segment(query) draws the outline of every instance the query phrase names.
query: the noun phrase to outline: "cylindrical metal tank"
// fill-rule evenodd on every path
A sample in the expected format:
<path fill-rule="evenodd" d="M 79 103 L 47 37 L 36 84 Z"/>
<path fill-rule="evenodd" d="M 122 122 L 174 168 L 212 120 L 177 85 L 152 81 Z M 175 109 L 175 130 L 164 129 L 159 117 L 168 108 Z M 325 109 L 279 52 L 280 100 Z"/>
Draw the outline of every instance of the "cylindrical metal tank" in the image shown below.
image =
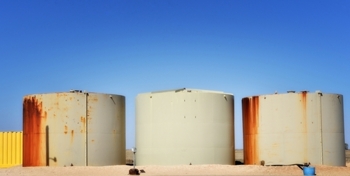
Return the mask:
<path fill-rule="evenodd" d="M 234 99 L 233 95 L 221 92 L 190 89 L 180 89 L 174 90 L 139 94 L 136 99 L 136 165 L 178 165 L 201 164 L 235 164 L 234 125 Z"/>
<path fill-rule="evenodd" d="M 24 97 L 23 102 L 23 166 L 93 166 L 125 164 L 125 97 L 118 95 L 94 93 L 78 91 L 69 91 L 71 92 L 28 95 Z"/>
<path fill-rule="evenodd" d="M 344 130 L 343 96 L 338 94 L 328 94 L 318 91 L 314 93 L 310 93 L 306 91 L 299 92 L 289 91 L 288 93 L 282 94 L 276 94 L 247 97 L 242 99 L 243 121 L 244 149 L 244 163 L 249 164 L 282 165 L 310 163 L 317 165 L 345 166 L 345 157 L 344 142 L 345 144 Z"/>

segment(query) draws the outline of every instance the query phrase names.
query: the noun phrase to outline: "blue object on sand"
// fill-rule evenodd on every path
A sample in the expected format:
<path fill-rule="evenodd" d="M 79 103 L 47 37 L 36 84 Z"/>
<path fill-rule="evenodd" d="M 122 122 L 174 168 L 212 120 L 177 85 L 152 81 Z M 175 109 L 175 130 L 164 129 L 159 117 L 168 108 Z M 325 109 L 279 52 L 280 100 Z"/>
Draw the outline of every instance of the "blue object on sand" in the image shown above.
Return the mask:
<path fill-rule="evenodd" d="M 303 167 L 303 172 L 304 176 L 315 175 L 315 167 Z"/>

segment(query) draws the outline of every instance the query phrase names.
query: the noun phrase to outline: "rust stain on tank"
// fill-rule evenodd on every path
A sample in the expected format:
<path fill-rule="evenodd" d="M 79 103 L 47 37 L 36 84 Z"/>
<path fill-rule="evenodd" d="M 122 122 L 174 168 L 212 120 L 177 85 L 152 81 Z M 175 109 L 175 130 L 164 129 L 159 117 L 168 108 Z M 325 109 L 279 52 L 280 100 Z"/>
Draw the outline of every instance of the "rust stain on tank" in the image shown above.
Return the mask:
<path fill-rule="evenodd" d="M 71 130 L 71 137 L 70 142 L 73 143 L 74 139 L 74 130 Z"/>
<path fill-rule="evenodd" d="M 68 128 L 65 124 L 64 129 L 64 134 L 67 134 L 68 132 Z"/>
<path fill-rule="evenodd" d="M 242 99 L 243 123 L 243 127 L 244 149 L 244 163 L 247 164 L 257 164 L 261 161 L 259 161 L 258 144 L 258 137 L 259 115 L 259 99 L 258 95 L 253 97 L 248 98 L 244 98 Z"/>
<path fill-rule="evenodd" d="M 86 118 L 82 116 L 80 117 L 81 127 L 81 133 L 85 133 L 86 123 Z"/>
<path fill-rule="evenodd" d="M 306 108 L 306 104 L 307 106 L 306 102 L 307 104 L 307 93 L 309 92 L 305 91 L 302 91 L 301 94 L 301 101 L 302 105 L 304 108 L 305 110 Z"/>
<path fill-rule="evenodd" d="M 301 94 L 301 104 L 302 112 L 303 128 L 304 126 L 303 131 L 305 133 L 307 133 L 307 93 L 309 92 L 305 91 L 302 91 Z"/>
<path fill-rule="evenodd" d="M 89 102 L 98 102 L 98 97 L 97 96 L 93 96 L 92 98 L 92 95 L 89 99 Z"/>
<path fill-rule="evenodd" d="M 303 145 L 304 151 L 304 162 L 306 162 L 308 161 L 307 156 L 307 140 L 308 142 L 307 135 L 307 104 L 307 91 L 302 91 L 300 95 L 301 101 L 302 120 L 302 125 L 304 142 L 304 147 Z"/>
<path fill-rule="evenodd" d="M 38 100 L 35 96 L 26 96 L 23 101 L 23 167 L 30 166 L 45 166 L 46 164 L 45 156 L 46 150 L 45 145 L 46 141 L 45 136 L 46 130 L 45 132 L 47 113 L 43 112 L 43 108 L 42 102 Z"/>
<path fill-rule="evenodd" d="M 80 120 L 84 125 L 85 127 L 86 122 L 85 117 L 81 116 L 80 119 Z"/>

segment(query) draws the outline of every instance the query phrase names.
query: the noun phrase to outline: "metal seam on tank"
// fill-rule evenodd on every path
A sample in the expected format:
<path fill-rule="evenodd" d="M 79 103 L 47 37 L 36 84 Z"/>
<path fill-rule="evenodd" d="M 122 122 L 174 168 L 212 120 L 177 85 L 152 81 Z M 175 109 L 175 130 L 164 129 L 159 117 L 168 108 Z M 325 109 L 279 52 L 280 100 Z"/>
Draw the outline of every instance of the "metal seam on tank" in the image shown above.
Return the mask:
<path fill-rule="evenodd" d="M 85 126 L 85 166 L 88 166 L 88 129 L 89 117 L 88 119 L 89 115 L 89 108 L 88 99 L 89 95 L 87 92 L 85 95 L 85 102 L 86 100 L 85 104 L 86 102 L 85 109 L 86 110 L 85 115 L 86 120 L 85 123 L 86 121 Z"/>
<path fill-rule="evenodd" d="M 254 105 L 254 98 L 252 97 L 250 98 L 249 99 L 249 114 L 247 128 L 248 126 L 249 140 L 249 151 L 250 156 L 249 156 L 251 164 L 255 164 L 255 141 L 254 126 L 254 116 L 255 112 Z"/>
<path fill-rule="evenodd" d="M 245 164 L 247 164 L 247 156 L 246 152 L 247 154 L 246 147 L 247 149 L 246 138 L 246 119 L 245 121 L 246 116 L 246 112 L 247 106 L 246 104 L 247 98 L 243 98 L 242 101 L 242 119 L 243 131 L 242 129 L 243 133 L 243 159 Z"/>
<path fill-rule="evenodd" d="M 342 126 L 342 130 L 343 138 L 342 138 L 345 143 L 345 137 L 344 133 L 345 135 L 344 122 L 344 112 L 343 101 L 343 97 L 342 95 L 338 95 L 339 102 L 341 106 L 342 122 L 340 123 L 344 124 Z M 343 166 L 346 166 L 346 159 L 345 155 L 344 155 L 343 159 L 344 157 L 342 164 L 343 162 Z M 342 99 L 339 99 L 340 98 Z"/>
<path fill-rule="evenodd" d="M 153 132 L 154 134 L 153 128 L 154 130 L 153 126 L 153 122 L 154 124 L 153 119 L 153 97 L 151 97 L 150 100 L 150 111 L 151 115 L 150 113 L 151 121 L 151 127 L 152 131 L 151 136 L 151 152 L 152 158 L 156 157 L 154 155 L 154 148 L 153 143 L 154 145 L 153 137 L 154 139 Z M 152 164 L 153 163 L 155 161 L 151 161 Z"/>
<path fill-rule="evenodd" d="M 321 141 L 320 140 L 321 144 L 321 164 L 324 164 L 324 160 L 323 147 L 323 133 L 322 120 L 323 116 L 322 115 L 322 94 L 318 94 L 319 100 L 319 105 L 320 105 L 319 109 L 320 107 L 319 111 L 320 115 L 319 113 L 320 117 L 320 127 L 321 125 L 320 129 Z"/>
<path fill-rule="evenodd" d="M 307 133 L 308 135 L 307 128 L 307 91 L 302 91 L 301 94 L 301 103 L 302 115 L 303 125 L 303 129 L 302 133 L 304 141 L 303 140 L 304 146 L 304 155 L 303 153 L 304 158 L 304 162 L 308 162 L 308 144 Z"/>
<path fill-rule="evenodd" d="M 254 96 L 253 99 L 253 108 L 252 108 L 254 112 L 253 117 L 254 124 L 253 128 L 254 140 L 254 156 L 255 164 L 259 164 L 256 162 L 259 162 L 259 153 L 258 151 L 260 147 L 259 146 L 259 135 L 258 131 L 259 121 L 259 98 L 258 96 Z"/>

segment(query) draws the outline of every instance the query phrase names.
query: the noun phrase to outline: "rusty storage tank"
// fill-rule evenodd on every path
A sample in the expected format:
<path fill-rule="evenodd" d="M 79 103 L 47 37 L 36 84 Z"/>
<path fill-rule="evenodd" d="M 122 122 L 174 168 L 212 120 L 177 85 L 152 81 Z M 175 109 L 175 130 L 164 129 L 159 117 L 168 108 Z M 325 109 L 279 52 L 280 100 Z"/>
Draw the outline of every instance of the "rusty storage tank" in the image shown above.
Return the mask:
<path fill-rule="evenodd" d="M 69 92 L 27 95 L 23 100 L 23 166 L 90 166 L 113 165 L 125 164 L 125 97 L 120 95 L 105 94 L 76 91 L 74 90 Z"/>
<path fill-rule="evenodd" d="M 136 165 L 178 165 L 201 164 L 235 164 L 234 141 L 234 95 L 221 92 L 213 91 L 190 89 L 182 89 L 139 94 L 136 98 Z"/>
<path fill-rule="evenodd" d="M 344 142 L 345 144 L 344 131 L 343 96 L 338 94 L 328 94 L 317 91 L 314 94 L 306 91 L 299 92 L 289 91 L 288 93 L 280 94 L 262 95 L 242 98 L 243 120 L 244 150 L 244 164 L 284 165 L 309 163 L 317 165 L 345 166 L 345 157 Z"/>

